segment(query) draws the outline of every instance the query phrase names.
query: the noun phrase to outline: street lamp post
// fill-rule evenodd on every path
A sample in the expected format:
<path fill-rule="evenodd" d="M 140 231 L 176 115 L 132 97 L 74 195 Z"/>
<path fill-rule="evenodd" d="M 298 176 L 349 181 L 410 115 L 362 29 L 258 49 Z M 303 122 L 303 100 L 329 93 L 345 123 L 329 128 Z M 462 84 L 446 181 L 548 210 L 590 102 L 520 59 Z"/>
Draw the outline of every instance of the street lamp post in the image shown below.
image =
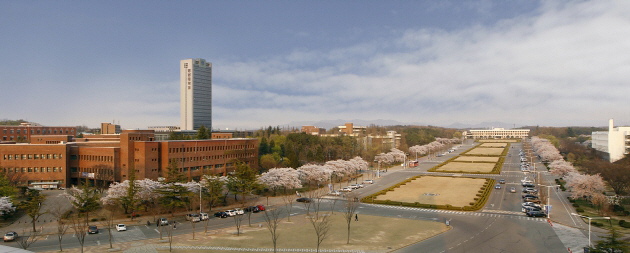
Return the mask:
<path fill-rule="evenodd" d="M 571 215 L 578 216 L 582 218 L 587 218 L 589 221 L 589 239 L 588 237 L 589 245 L 589 249 L 592 245 L 591 244 L 591 220 L 594 219 L 603 219 L 610 220 L 610 217 L 591 217 L 580 215 L 575 213 L 571 213 Z"/>
<path fill-rule="evenodd" d="M 538 186 L 546 187 L 547 189 L 547 200 L 546 205 L 550 206 L 550 188 L 553 187 L 555 188 L 556 187 L 560 185 L 544 185 L 538 184 Z M 547 218 L 550 219 L 550 210 L 547 215 Z"/>
<path fill-rule="evenodd" d="M 199 202 L 200 207 L 199 212 L 202 213 L 202 186 L 200 182 L 196 183 L 199 185 L 199 198 L 200 204 Z"/>

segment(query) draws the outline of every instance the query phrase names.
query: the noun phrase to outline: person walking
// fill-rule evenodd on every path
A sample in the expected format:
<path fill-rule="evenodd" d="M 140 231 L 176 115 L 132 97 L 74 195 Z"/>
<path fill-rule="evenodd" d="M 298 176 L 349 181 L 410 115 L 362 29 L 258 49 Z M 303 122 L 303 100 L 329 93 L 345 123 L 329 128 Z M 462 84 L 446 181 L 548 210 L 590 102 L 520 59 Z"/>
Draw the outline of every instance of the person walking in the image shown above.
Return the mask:
<path fill-rule="evenodd" d="M 355 221 L 358 221 L 358 214 L 355 214 Z"/>

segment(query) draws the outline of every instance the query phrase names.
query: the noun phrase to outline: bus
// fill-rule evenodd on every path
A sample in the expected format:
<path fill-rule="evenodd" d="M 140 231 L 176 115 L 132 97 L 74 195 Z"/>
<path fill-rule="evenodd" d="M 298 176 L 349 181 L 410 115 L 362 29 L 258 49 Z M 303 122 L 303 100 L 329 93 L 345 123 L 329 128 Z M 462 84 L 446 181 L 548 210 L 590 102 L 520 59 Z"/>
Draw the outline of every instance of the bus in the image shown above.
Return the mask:
<path fill-rule="evenodd" d="M 418 161 L 410 161 L 409 163 L 409 167 L 414 167 L 418 166 Z"/>

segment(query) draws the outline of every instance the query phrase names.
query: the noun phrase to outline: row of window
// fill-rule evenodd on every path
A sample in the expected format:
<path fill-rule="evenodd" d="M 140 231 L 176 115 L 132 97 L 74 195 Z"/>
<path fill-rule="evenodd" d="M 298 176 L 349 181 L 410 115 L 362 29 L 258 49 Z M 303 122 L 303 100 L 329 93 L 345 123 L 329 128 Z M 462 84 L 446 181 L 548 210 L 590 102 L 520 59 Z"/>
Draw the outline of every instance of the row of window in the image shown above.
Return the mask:
<path fill-rule="evenodd" d="M 48 129 L 44 129 L 43 131 L 39 129 L 35 130 L 36 129 L 31 129 L 31 134 L 35 134 L 35 132 L 38 134 L 58 134 L 56 133 L 63 134 L 64 130 L 59 129 L 61 130 L 53 129 L 55 130 Z M 11 134 L 15 134 L 15 133 L 19 134 L 24 133 L 22 134 L 27 134 L 28 132 L 25 128 L 22 132 L 19 128 L 15 132 L 14 129 L 9 129 L 9 131 L 6 130 L 8 129 L 3 129 L 3 134 L 7 134 L 8 131 Z M 70 134 L 68 133 L 74 134 L 74 129 L 65 129 L 65 134 Z"/>
<path fill-rule="evenodd" d="M 112 162 L 114 161 L 113 156 L 105 156 L 85 155 L 70 155 L 70 159 L 73 160 L 89 161 L 106 162 Z"/>
<path fill-rule="evenodd" d="M 62 159 L 63 155 L 61 154 L 4 154 L 3 157 L 4 160 L 29 160 L 48 159 Z"/>
<path fill-rule="evenodd" d="M 70 172 L 83 172 L 94 173 L 98 175 L 103 176 L 107 175 L 109 176 L 114 175 L 114 171 L 111 169 L 88 168 L 85 168 L 71 167 L 70 170 Z M 100 176 L 96 176 L 97 178 Z"/>
<path fill-rule="evenodd" d="M 193 162 L 202 161 L 213 160 L 222 159 L 243 158 L 250 158 L 254 157 L 254 153 L 244 153 L 240 154 L 234 154 L 224 155 L 204 156 L 191 157 L 179 158 L 172 158 L 170 159 L 175 159 L 180 162 Z"/>
<path fill-rule="evenodd" d="M 229 167 L 233 166 L 233 163 L 226 163 L 225 165 L 223 164 L 209 165 L 203 166 L 199 166 L 189 167 L 179 168 L 180 173 L 181 172 L 196 171 L 203 169 L 204 173 L 206 173 L 213 169 L 219 169 L 224 167 Z"/>
<path fill-rule="evenodd" d="M 169 148 L 169 153 L 193 152 L 217 151 L 222 150 L 236 150 L 255 149 L 254 145 L 231 145 L 227 146 L 205 146 L 191 147 L 173 148 Z"/>
<path fill-rule="evenodd" d="M 3 168 L 3 172 L 16 173 L 23 172 L 21 173 L 32 172 L 62 172 L 64 168 L 60 167 L 29 167 L 25 168 L 24 167 L 20 168 Z"/>

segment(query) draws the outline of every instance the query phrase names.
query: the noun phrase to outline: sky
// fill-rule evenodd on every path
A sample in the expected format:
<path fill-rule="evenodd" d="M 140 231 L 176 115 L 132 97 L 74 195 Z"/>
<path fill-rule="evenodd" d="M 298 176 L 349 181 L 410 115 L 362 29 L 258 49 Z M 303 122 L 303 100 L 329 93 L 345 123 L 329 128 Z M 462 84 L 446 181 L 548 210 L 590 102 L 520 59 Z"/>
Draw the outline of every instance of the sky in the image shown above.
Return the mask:
<path fill-rule="evenodd" d="M 179 60 L 202 57 L 213 64 L 213 128 L 255 128 L 271 125 L 285 125 L 291 122 L 339 119 L 392 120 L 432 125 L 447 125 L 455 122 L 471 124 L 487 121 L 497 121 L 520 125 L 561 126 L 605 126 L 611 117 L 619 125 L 630 124 L 630 1 L 365 1 L 0 1 L 0 119 L 25 119 L 45 125 L 85 125 L 98 128 L 100 122 L 117 122 L 124 128 L 145 128 L 149 126 L 179 125 Z"/>

